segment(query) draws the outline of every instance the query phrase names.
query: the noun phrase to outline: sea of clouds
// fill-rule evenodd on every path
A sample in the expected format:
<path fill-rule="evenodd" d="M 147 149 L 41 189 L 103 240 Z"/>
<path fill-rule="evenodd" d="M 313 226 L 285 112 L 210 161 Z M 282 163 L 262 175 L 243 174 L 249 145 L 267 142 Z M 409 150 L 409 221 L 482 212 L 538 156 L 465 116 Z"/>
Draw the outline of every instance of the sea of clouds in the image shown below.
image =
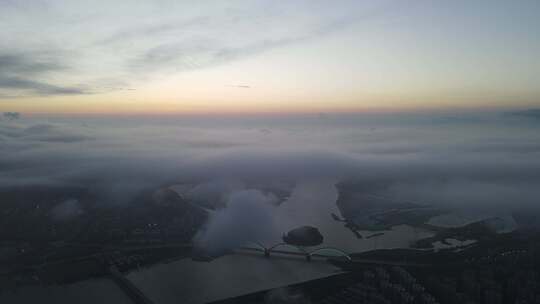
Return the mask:
<path fill-rule="evenodd" d="M 469 113 L 459 115 L 437 114 L 352 114 L 257 116 L 99 117 L 11 117 L 0 120 L 0 188 L 28 186 L 74 186 L 86 188 L 95 193 L 101 204 L 125 206 L 142 190 L 189 182 L 199 183 L 194 192 L 221 200 L 228 209 L 218 212 L 205 229 L 221 232 L 214 224 L 230 221 L 229 214 L 240 218 L 232 228 L 241 230 L 241 211 L 257 214 L 261 209 L 251 210 L 250 202 L 273 201 L 265 194 L 246 185 L 250 182 L 271 183 L 282 181 L 295 182 L 314 179 L 353 180 L 366 184 L 384 183 L 388 193 L 397 199 L 421 202 L 445 207 L 480 210 L 500 209 L 508 212 L 538 209 L 540 192 L 540 122 L 536 118 L 498 113 Z M 76 207 L 78 203 L 72 201 L 55 212 L 60 217 Z"/>

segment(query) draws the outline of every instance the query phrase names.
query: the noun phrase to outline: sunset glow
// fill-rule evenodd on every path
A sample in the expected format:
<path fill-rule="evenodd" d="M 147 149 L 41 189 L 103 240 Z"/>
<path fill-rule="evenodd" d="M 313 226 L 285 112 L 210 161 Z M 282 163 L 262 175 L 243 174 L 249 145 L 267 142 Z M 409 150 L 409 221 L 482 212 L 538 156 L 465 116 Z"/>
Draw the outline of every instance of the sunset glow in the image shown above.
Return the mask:
<path fill-rule="evenodd" d="M 124 2 L 88 4 L 74 1 L 24 2 L 3 1 L 0 13 L 2 29 L 0 36 L 0 110 L 33 113 L 152 113 L 156 114 L 187 113 L 315 112 L 392 111 L 427 109 L 501 107 L 529 107 L 539 105 L 540 90 L 537 81 L 540 70 L 539 6 L 537 1 L 522 1 L 517 5 L 504 1 L 454 1 L 445 3 L 425 1 L 344 1 L 337 4 L 324 1 L 298 1 L 281 4 L 262 1 L 190 2 L 137 3 Z"/>

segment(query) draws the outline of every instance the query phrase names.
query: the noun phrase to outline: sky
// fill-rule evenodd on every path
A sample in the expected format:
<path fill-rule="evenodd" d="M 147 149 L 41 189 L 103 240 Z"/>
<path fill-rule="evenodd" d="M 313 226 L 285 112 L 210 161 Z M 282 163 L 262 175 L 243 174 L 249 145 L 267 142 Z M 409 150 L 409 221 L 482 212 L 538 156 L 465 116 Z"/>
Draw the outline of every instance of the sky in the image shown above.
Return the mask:
<path fill-rule="evenodd" d="M 534 108 L 540 106 L 540 55 L 540 2 L 535 0 L 507 1 L 425 1 L 421 0 L 401 1 L 124 1 L 29 1 L 0 0 L 0 110 L 28 113 L 83 114 L 125 114 L 335 112 L 392 111 L 430 109 Z"/>

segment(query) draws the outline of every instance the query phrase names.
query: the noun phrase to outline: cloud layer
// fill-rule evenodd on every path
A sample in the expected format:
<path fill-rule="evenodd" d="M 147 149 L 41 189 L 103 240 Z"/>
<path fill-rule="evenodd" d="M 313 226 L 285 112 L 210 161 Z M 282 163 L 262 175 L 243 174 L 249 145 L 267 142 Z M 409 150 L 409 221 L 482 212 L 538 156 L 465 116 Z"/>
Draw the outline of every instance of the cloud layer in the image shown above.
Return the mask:
<path fill-rule="evenodd" d="M 503 115 L 473 115 L 463 119 L 449 119 L 435 115 L 383 115 L 374 117 L 370 115 L 313 116 L 235 117 L 104 118 L 43 119 L 23 117 L 16 120 L 0 120 L 0 190 L 21 189 L 32 191 L 32 187 L 75 188 L 88 195 L 97 207 L 128 207 L 142 193 L 173 185 L 186 185 L 189 189 L 182 194 L 192 203 L 212 209 L 210 219 L 197 236 L 196 243 L 214 254 L 258 240 L 279 236 L 285 228 L 309 223 L 293 217 L 301 214 L 312 219 L 328 216 L 328 214 L 316 214 L 320 204 L 333 204 L 333 196 L 295 198 L 311 202 L 314 207 L 296 214 L 279 214 L 281 207 L 275 208 L 282 197 L 266 189 L 282 189 L 286 192 L 307 181 L 355 181 L 365 191 L 403 201 L 412 201 L 467 213 L 508 215 L 514 212 L 540 213 L 540 141 L 537 122 Z M 51 215 L 59 221 L 76 218 L 82 212 L 77 195 L 53 208 Z"/>
<path fill-rule="evenodd" d="M 97 119 L 64 119 L 41 121 L 34 119 L 0 120 L 0 185 L 4 187 L 19 185 L 74 185 L 96 189 L 109 203 L 125 202 L 143 188 L 178 182 L 210 181 L 191 193 L 219 197 L 220 193 L 241 189 L 244 182 L 257 180 L 270 181 L 328 178 L 338 180 L 353 179 L 370 183 L 378 182 L 392 185 L 389 189 L 402 199 L 423 196 L 421 200 L 443 204 L 509 205 L 512 200 L 528 205 L 535 205 L 536 185 L 540 180 L 540 143 L 537 124 L 519 124 L 503 116 L 471 123 L 454 122 L 441 124 L 434 123 L 435 118 L 408 119 L 390 116 L 377 118 L 360 116 L 355 118 L 339 117 L 295 117 L 254 120 L 247 118 L 192 118 L 163 120 Z"/>

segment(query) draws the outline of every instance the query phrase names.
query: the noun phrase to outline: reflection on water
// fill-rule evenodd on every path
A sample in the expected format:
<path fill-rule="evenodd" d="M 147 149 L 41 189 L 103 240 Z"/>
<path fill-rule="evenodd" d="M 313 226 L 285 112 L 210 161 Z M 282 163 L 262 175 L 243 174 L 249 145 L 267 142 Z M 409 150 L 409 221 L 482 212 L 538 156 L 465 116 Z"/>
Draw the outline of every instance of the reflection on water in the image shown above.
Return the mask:
<path fill-rule="evenodd" d="M 169 264 L 162 264 L 142 271 L 130 273 L 127 277 L 137 286 L 152 300 L 156 303 L 164 304 L 173 303 L 203 303 L 214 300 L 230 297 L 281 286 L 326 276 L 340 272 L 339 269 L 322 261 L 307 262 L 298 258 L 265 258 L 261 255 L 241 254 L 235 254 L 221 257 L 211 262 L 194 262 L 189 259 L 185 259 Z"/>
<path fill-rule="evenodd" d="M 336 203 L 338 194 L 335 186 L 335 182 L 326 180 L 316 180 L 299 183 L 288 200 L 277 208 L 276 223 L 278 230 L 274 239 L 266 243 L 279 242 L 282 234 L 298 226 L 307 225 L 317 227 L 324 236 L 324 242 L 320 247 L 336 247 L 350 253 L 386 248 L 399 248 L 408 247 L 416 240 L 432 236 L 432 232 L 404 225 L 394 226 L 391 230 L 381 231 L 385 234 L 368 239 L 360 239 L 340 222 L 333 219 L 331 214 L 341 215 Z M 374 233 L 366 231 L 358 231 L 365 237 Z"/>
<path fill-rule="evenodd" d="M 467 225 L 476 222 L 489 219 L 498 219 L 496 227 L 493 227 L 499 232 L 509 232 L 514 230 L 517 226 L 516 222 L 510 213 L 496 212 L 498 213 L 487 213 L 484 211 L 480 212 L 464 211 L 461 212 L 457 211 L 446 214 L 444 214 L 431 218 L 428 222 L 428 224 L 441 227 L 458 227 Z"/>
<path fill-rule="evenodd" d="M 443 241 L 445 242 L 439 241 L 437 241 L 433 243 L 433 247 L 437 250 L 444 249 L 455 248 L 459 248 L 468 246 L 472 244 L 476 243 L 476 240 L 466 240 L 462 241 L 455 239 L 451 238 L 447 238 Z"/>
<path fill-rule="evenodd" d="M 236 255 L 223 256 L 209 263 L 193 261 L 186 259 L 169 264 L 160 265 L 147 269 L 129 274 L 128 278 L 157 303 L 198 303 L 235 296 L 330 275 L 340 270 L 321 261 L 307 262 L 299 258 L 287 259 L 273 255 L 269 260 L 259 255 Z M 431 232 L 404 225 L 394 227 L 383 235 L 368 239 L 359 239 L 348 229 L 344 227 L 344 223 L 335 221 L 330 214 L 341 214 L 336 206 L 337 192 L 333 181 L 323 180 L 300 182 L 288 200 L 275 209 L 275 221 L 277 230 L 273 239 L 262 242 L 268 245 L 281 242 L 281 234 L 302 225 L 310 225 L 319 228 L 324 237 L 324 244 L 318 247 L 332 246 L 351 252 L 360 252 L 374 249 L 408 247 L 412 241 L 421 238 L 432 236 Z M 365 235 L 373 234 L 366 231 L 360 231 Z"/>

